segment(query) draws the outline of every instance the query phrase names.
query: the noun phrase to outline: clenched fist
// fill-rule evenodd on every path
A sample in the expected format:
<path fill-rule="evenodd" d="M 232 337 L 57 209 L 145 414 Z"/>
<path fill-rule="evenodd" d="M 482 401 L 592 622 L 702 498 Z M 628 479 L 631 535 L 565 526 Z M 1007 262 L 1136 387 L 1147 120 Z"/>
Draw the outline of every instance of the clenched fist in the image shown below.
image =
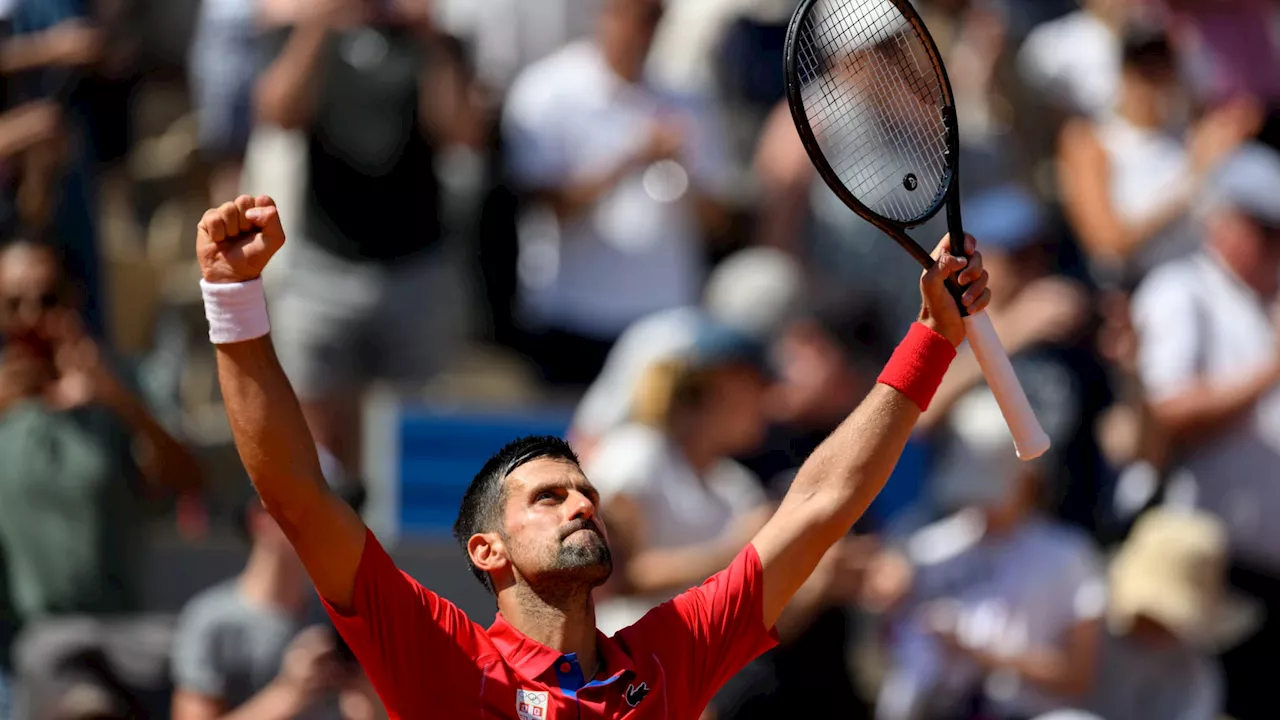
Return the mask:
<path fill-rule="evenodd" d="M 245 195 L 205 213 L 198 227 L 197 256 L 204 280 L 211 283 L 232 283 L 253 280 L 259 277 L 272 256 L 284 245 L 285 237 L 274 200 L 264 195 L 256 198 Z"/>

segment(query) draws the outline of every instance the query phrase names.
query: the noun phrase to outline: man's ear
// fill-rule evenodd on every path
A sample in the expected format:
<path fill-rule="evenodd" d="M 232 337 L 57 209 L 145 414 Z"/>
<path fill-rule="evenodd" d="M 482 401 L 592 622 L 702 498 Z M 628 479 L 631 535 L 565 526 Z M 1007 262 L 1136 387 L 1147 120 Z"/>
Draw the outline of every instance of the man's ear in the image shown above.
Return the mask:
<path fill-rule="evenodd" d="M 491 574 L 499 571 L 509 565 L 505 544 L 499 534 L 495 533 L 478 533 L 471 536 L 467 545 L 468 554 L 473 564 L 480 570 Z"/>

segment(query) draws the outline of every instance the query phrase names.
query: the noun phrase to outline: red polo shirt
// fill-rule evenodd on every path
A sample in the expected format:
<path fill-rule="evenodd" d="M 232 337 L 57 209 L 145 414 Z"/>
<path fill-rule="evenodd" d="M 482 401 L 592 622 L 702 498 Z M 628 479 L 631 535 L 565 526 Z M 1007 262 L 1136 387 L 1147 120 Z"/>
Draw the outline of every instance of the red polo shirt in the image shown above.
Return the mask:
<path fill-rule="evenodd" d="M 573 654 L 563 654 L 527 638 L 499 616 L 488 630 L 471 621 L 461 610 L 397 569 L 375 537 L 369 532 L 356 581 L 352 613 L 345 615 L 328 606 L 329 615 L 365 670 L 392 718 L 555 720 L 598 718 L 696 720 L 719 687 L 755 657 L 776 644 L 776 633 L 765 630 L 762 617 L 762 567 L 754 547 L 749 544 L 725 570 L 644 616 L 640 621 L 609 638 L 597 632 L 601 667 L 594 677 L 586 679 Z"/>

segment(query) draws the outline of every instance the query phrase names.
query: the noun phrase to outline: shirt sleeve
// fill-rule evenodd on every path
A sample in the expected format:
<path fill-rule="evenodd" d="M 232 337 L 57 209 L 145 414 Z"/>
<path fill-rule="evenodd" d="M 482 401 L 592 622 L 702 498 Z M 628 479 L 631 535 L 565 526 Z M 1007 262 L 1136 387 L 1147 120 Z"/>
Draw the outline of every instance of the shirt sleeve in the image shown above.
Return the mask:
<path fill-rule="evenodd" d="M 217 638 L 217 625 L 214 616 L 197 603 L 188 606 L 179 618 L 172 649 L 172 669 L 176 689 L 222 700 L 226 694 L 226 675 L 216 656 Z"/>
<path fill-rule="evenodd" d="M 1163 401 L 1182 393 L 1194 383 L 1199 372 L 1197 362 L 1201 331 L 1195 297 L 1172 276 L 1157 273 L 1135 294 L 1132 306 L 1133 324 L 1140 340 L 1137 365 L 1139 377 L 1148 395 L 1155 401 Z"/>
<path fill-rule="evenodd" d="M 556 117 L 557 102 L 543 82 L 536 66 L 531 74 L 518 78 L 509 94 L 502 121 L 502 133 L 507 152 L 508 169 L 514 182 L 519 186 L 527 188 L 552 188 L 562 186 L 568 179 L 570 168 L 561 119 Z"/>
<path fill-rule="evenodd" d="M 776 629 L 765 629 L 763 619 L 763 571 L 760 559 L 753 545 L 748 544 L 728 567 L 699 586 L 652 610 L 633 626 L 622 631 L 633 646 L 652 647 L 662 664 L 668 689 L 676 707 L 688 708 L 695 715 L 705 707 L 722 685 L 754 659 L 777 644 Z"/>
<path fill-rule="evenodd" d="M 483 678 L 478 661 L 487 649 L 482 630 L 456 606 L 427 589 L 398 569 L 371 531 L 367 531 L 366 542 L 356 579 L 352 610 L 344 614 L 324 601 L 326 611 L 365 671 L 392 717 L 418 717 L 424 708 L 439 706 L 438 696 L 444 693 L 468 694 L 467 688 L 474 687 L 478 698 Z"/>

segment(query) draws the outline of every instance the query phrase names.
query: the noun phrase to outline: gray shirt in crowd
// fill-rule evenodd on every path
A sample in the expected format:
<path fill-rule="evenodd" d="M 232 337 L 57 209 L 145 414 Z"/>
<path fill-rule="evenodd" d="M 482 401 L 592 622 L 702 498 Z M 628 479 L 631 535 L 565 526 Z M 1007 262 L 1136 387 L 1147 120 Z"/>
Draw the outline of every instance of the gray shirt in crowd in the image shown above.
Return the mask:
<path fill-rule="evenodd" d="M 244 704 L 271 683 L 279 671 L 285 650 L 297 634 L 308 625 L 308 618 L 292 616 L 283 612 L 249 603 L 240 591 L 237 581 L 232 579 L 203 591 L 188 602 L 181 615 L 173 652 L 175 686 L 180 690 L 221 699 L 229 711 Z M 318 704 L 299 718 L 306 720 L 329 720 L 341 717 L 336 698 Z"/>
<path fill-rule="evenodd" d="M 1186 646 L 1155 647 L 1107 633 L 1104 640 L 1090 709 L 1108 720 L 1213 720 L 1219 716 L 1224 698 L 1224 689 L 1221 669 L 1211 657 L 1201 654 Z"/>

